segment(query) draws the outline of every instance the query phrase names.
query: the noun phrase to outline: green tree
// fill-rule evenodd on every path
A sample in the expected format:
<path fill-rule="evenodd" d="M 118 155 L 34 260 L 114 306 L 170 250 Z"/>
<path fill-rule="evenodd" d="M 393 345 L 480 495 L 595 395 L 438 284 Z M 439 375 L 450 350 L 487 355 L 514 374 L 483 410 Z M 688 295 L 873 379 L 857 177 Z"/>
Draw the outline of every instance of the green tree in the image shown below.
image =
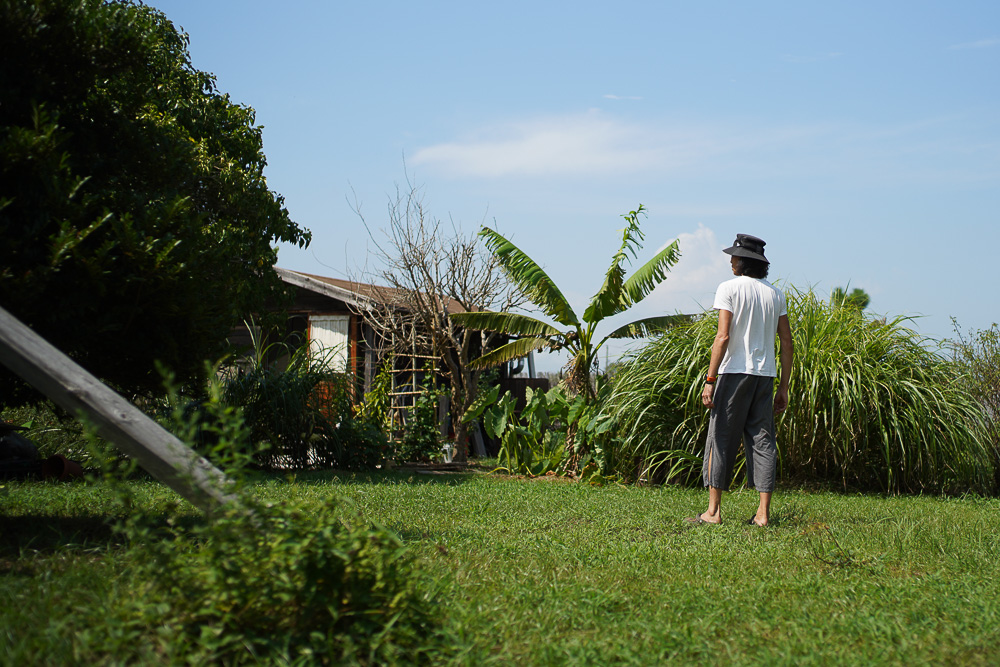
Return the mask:
<path fill-rule="evenodd" d="M 569 391 L 584 396 L 584 405 L 590 405 L 596 397 L 590 374 L 598 359 L 598 352 L 608 340 L 643 337 L 685 319 L 682 315 L 658 316 L 639 319 L 619 327 L 601 338 L 597 339 L 597 327 L 604 319 L 625 311 L 641 301 L 666 278 L 669 270 L 681 257 L 677 240 L 664 248 L 626 280 L 625 262 L 637 257 L 644 236 L 640 229 L 638 216 L 645 211 L 641 204 L 638 209 L 622 216 L 627 222 L 620 247 L 613 257 L 602 286 L 592 298 L 582 317 L 577 316 L 562 293 L 540 266 L 503 236 L 486 226 L 479 233 L 510 279 L 528 299 L 563 328 L 524 314 L 509 312 L 470 312 L 451 315 L 452 319 L 471 329 L 497 332 L 513 337 L 512 341 L 475 360 L 473 365 L 483 368 L 501 364 L 539 349 L 566 350 L 571 355 L 567 380 Z M 574 431 L 571 423 L 567 447 L 571 450 L 569 465 L 571 469 L 582 452 L 571 447 Z"/>
<path fill-rule="evenodd" d="M 848 293 L 844 287 L 835 287 L 831 293 L 831 302 L 834 307 L 853 307 L 863 311 L 870 304 L 871 300 L 870 296 L 861 288 L 855 288 Z"/>
<path fill-rule="evenodd" d="M 311 234 L 291 221 L 280 196 L 267 189 L 261 133 L 252 109 L 235 103 L 217 89 L 213 76 L 192 67 L 186 39 L 161 12 L 140 4 L 94 0 L 4 0 L 0 5 L 0 233 L 0 304 L 94 373 L 127 391 L 141 391 L 159 386 L 154 359 L 172 367 L 183 381 L 202 373 L 204 358 L 221 355 L 230 326 L 284 292 L 272 269 L 278 240 L 307 246 Z M 0 381 L 0 399 L 9 401 L 12 384 L 7 377 Z"/>

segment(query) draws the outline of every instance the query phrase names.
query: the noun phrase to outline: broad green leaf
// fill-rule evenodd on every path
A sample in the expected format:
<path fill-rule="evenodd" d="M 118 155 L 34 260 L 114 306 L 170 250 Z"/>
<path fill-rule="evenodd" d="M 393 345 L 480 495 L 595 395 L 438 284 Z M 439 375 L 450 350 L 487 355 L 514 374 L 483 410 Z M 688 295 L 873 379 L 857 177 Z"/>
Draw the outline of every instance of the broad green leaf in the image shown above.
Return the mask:
<path fill-rule="evenodd" d="M 643 300 L 659 284 L 666 279 L 668 271 L 680 258 L 679 242 L 675 240 L 637 270 L 625 283 L 622 290 L 622 300 L 623 310 Z"/>
<path fill-rule="evenodd" d="M 592 298 L 590 303 L 583 316 L 584 321 L 590 323 L 600 322 L 605 318 L 628 307 L 622 301 L 625 270 L 623 265 L 631 252 L 632 258 L 636 257 L 644 237 L 639 226 L 638 214 L 644 212 L 644 207 L 640 204 L 637 210 L 625 215 L 628 225 L 622 230 L 623 234 L 622 244 L 613 257 L 602 286 Z"/>
<path fill-rule="evenodd" d="M 587 405 L 582 395 L 580 395 L 573 399 L 569 406 L 567 417 L 570 423 L 576 423 L 580 418 Z"/>
<path fill-rule="evenodd" d="M 503 436 L 506 429 L 507 419 L 507 414 L 503 410 L 499 410 L 492 413 L 489 422 L 489 428 L 492 433 L 491 437 L 496 438 Z"/>
<path fill-rule="evenodd" d="M 490 406 L 496 403 L 501 385 L 497 384 L 492 387 L 489 391 L 481 393 L 465 413 L 462 418 L 462 423 L 468 423 L 478 419 L 483 412 Z"/>
<path fill-rule="evenodd" d="M 545 338 L 521 338 L 506 344 L 472 361 L 469 365 L 475 369 L 483 369 L 500 365 L 509 361 L 525 356 L 529 353 L 543 348 L 550 345 L 550 341 Z"/>
<path fill-rule="evenodd" d="M 667 328 L 691 322 L 693 317 L 687 315 L 679 314 L 678 315 L 656 316 L 637 320 L 620 327 L 608 335 L 606 339 L 635 338 L 642 338 L 657 334 Z"/>
<path fill-rule="evenodd" d="M 592 432 L 595 436 L 600 435 L 608 431 L 612 427 L 614 423 L 613 419 L 607 417 L 603 417 L 592 423 Z"/>
<path fill-rule="evenodd" d="M 566 299 L 556 285 L 540 266 L 507 239 L 492 229 L 485 227 L 478 234 L 483 238 L 488 248 L 497 258 L 507 275 L 524 294 L 547 314 L 561 324 L 568 326 L 577 326 L 580 322 Z"/>
<path fill-rule="evenodd" d="M 469 329 L 491 331 L 513 336 L 526 337 L 560 336 L 561 332 L 551 325 L 531 317 L 517 313 L 480 311 L 474 312 L 457 313 L 450 316 L 452 320 Z"/>

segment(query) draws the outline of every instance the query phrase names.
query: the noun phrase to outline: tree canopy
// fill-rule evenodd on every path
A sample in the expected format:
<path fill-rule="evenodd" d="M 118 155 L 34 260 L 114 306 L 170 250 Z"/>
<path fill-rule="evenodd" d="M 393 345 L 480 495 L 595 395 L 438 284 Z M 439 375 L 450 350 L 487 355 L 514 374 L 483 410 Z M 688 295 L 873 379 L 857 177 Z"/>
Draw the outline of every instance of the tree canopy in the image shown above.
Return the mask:
<path fill-rule="evenodd" d="M 852 307 L 862 311 L 870 304 L 871 300 L 870 296 L 862 288 L 854 288 L 848 293 L 844 287 L 835 287 L 831 293 L 831 302 L 834 307 Z"/>
<path fill-rule="evenodd" d="M 214 77 L 193 67 L 187 50 L 188 40 L 161 12 L 140 4 L 94 0 L 4 0 L 0 5 L 0 227 L 0 304 L 94 373 L 126 390 L 141 391 L 158 383 L 153 361 L 161 360 L 185 380 L 196 376 L 204 359 L 221 354 L 230 326 L 284 290 L 272 269 L 278 240 L 307 246 L 311 233 L 292 222 L 280 196 L 269 190 L 263 174 L 266 162 L 254 111 L 217 90 Z"/>

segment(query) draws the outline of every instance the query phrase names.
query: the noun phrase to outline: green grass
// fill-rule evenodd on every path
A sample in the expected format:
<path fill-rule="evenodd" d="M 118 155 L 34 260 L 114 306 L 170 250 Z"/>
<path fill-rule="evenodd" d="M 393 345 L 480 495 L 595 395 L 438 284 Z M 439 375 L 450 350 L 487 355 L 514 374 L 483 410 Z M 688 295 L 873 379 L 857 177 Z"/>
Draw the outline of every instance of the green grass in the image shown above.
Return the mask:
<path fill-rule="evenodd" d="M 775 493 L 775 526 L 764 530 L 742 524 L 756 508 L 756 493 L 741 490 L 724 497 L 724 526 L 689 526 L 681 519 L 704 509 L 705 492 L 676 487 L 592 486 L 548 478 L 528 480 L 473 473 L 435 475 L 395 472 L 369 475 L 300 474 L 294 482 L 273 478 L 258 482 L 254 491 L 271 500 L 323 500 L 332 495 L 350 498 L 367 517 L 399 533 L 439 591 L 440 608 L 455 647 L 454 664 L 694 664 L 997 664 L 1000 656 L 1000 499 L 857 495 L 787 490 Z M 88 624 L 109 600 L 130 594 L 129 549 L 116 542 L 105 521 L 117 511 L 112 491 L 105 485 L 7 483 L 0 496 L 0 664 L 114 661 L 116 656 L 88 654 Z M 137 504 L 157 512 L 171 504 L 171 494 L 155 483 L 133 482 Z"/>

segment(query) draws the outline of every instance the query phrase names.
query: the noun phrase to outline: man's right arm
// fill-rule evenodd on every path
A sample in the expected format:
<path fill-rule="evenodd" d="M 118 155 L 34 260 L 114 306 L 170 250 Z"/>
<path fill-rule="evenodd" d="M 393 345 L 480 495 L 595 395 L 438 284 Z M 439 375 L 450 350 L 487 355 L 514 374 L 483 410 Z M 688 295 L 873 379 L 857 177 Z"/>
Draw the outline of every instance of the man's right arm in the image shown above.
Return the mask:
<path fill-rule="evenodd" d="M 729 343 L 729 333 L 734 313 L 724 309 L 720 309 L 717 331 L 712 347 L 708 375 L 713 378 L 717 375 Z M 715 385 L 706 383 L 703 389 L 702 399 L 705 406 L 709 408 L 714 407 L 713 397 Z"/>

